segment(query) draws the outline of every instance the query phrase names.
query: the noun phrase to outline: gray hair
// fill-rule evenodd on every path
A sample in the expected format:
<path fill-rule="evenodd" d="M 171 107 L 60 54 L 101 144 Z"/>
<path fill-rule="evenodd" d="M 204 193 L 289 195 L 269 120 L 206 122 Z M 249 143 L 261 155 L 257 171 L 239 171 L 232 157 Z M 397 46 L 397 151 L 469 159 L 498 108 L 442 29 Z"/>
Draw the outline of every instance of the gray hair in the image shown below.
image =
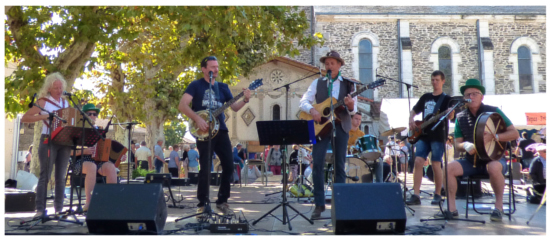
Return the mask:
<path fill-rule="evenodd" d="M 53 86 L 54 82 L 59 81 L 62 83 L 62 87 L 65 91 L 67 87 L 67 83 L 62 74 L 58 72 L 56 72 L 46 76 L 44 80 L 44 83 L 40 91 L 39 90 L 38 98 L 41 98 L 48 97 L 49 93 L 49 89 Z M 62 98 L 66 98 L 63 96 L 62 94 Z"/>

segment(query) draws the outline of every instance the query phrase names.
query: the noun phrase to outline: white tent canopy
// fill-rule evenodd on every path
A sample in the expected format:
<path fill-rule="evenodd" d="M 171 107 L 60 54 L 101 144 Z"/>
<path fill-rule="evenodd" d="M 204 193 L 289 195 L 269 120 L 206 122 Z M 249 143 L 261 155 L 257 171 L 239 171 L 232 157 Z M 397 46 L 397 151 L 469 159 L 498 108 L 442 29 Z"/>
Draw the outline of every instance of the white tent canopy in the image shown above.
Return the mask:
<path fill-rule="evenodd" d="M 539 129 L 543 127 L 542 125 L 533 125 L 527 126 L 527 121 L 525 113 L 545 112 L 548 104 L 546 93 L 542 93 L 538 94 L 530 94 L 488 95 L 484 96 L 483 103 L 500 108 L 511 121 L 517 129 Z M 410 109 L 407 98 L 400 98 L 398 99 L 382 99 L 379 128 L 380 132 L 388 130 L 391 128 L 402 127 L 406 127 L 407 130 L 402 133 L 403 135 L 408 131 L 408 121 L 410 111 L 417 102 L 419 98 L 411 98 L 410 103 Z M 454 132 L 454 123 L 450 123 L 450 132 Z M 422 120 L 421 115 L 417 115 L 414 120 Z"/>

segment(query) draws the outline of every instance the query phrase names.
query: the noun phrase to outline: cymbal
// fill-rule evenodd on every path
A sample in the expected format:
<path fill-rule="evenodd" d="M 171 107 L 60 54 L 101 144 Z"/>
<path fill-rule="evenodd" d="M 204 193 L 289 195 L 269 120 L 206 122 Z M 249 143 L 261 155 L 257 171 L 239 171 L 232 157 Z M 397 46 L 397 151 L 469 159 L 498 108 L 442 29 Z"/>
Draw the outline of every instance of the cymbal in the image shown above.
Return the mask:
<path fill-rule="evenodd" d="M 382 133 L 381 136 L 388 136 L 396 134 L 401 132 L 407 128 L 405 127 L 399 127 L 397 128 L 393 128 Z"/>

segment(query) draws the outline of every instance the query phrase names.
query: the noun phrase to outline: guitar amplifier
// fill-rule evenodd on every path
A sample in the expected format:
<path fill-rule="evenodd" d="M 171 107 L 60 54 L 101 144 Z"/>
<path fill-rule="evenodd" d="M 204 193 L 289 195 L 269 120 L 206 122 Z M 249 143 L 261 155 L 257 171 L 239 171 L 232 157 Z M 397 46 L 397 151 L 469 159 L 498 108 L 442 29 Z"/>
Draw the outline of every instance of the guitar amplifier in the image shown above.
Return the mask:
<path fill-rule="evenodd" d="M 217 186 L 219 186 L 221 182 L 221 171 L 220 173 L 216 172 L 211 172 L 210 183 L 210 185 Z M 198 179 L 199 173 L 197 172 L 189 172 L 189 183 L 192 184 L 198 184 Z"/>
<path fill-rule="evenodd" d="M 16 212 L 35 212 L 35 206 L 36 194 L 33 192 L 24 192 L 19 191 L 15 192 L 5 192 L 5 213 Z"/>

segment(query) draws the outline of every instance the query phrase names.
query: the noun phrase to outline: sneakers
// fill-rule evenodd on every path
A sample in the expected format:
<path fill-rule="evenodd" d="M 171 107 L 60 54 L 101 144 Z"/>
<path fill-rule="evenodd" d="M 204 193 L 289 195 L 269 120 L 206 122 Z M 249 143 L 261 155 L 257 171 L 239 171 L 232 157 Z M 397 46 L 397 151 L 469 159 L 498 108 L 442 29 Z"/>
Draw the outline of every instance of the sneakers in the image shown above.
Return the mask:
<path fill-rule="evenodd" d="M 445 218 L 445 216 L 442 212 L 438 212 L 438 213 L 434 215 L 434 217 L 439 218 Z M 452 218 L 458 218 L 459 215 L 458 210 L 456 210 L 452 212 Z"/>
<path fill-rule="evenodd" d="M 208 219 L 208 215 L 206 214 L 203 214 L 195 216 L 198 222 L 206 222 Z M 197 210 L 197 214 L 202 213 L 204 212 L 205 208 L 205 206 L 201 206 L 203 207 L 198 207 Z"/>
<path fill-rule="evenodd" d="M 432 201 L 431 202 L 432 205 L 436 205 L 440 203 L 442 200 L 442 199 L 441 195 L 435 194 L 434 192 L 434 196 Z"/>
<path fill-rule="evenodd" d="M 495 209 L 492 213 L 490 217 L 490 219 L 491 221 L 500 222 L 502 221 L 502 211 L 501 211 L 497 209 Z"/>
<path fill-rule="evenodd" d="M 421 203 L 420 197 L 418 195 L 412 194 L 414 195 L 411 195 L 409 199 L 406 202 L 407 205 L 420 205 Z"/>
<path fill-rule="evenodd" d="M 228 215 L 232 213 L 234 211 L 232 211 L 227 203 L 228 202 L 223 202 L 225 203 L 217 204 L 216 203 L 216 208 L 224 214 L 222 215 Z"/>
<path fill-rule="evenodd" d="M 316 206 L 311 216 L 311 219 L 317 219 L 321 217 L 321 213 L 325 211 L 325 206 Z"/>

